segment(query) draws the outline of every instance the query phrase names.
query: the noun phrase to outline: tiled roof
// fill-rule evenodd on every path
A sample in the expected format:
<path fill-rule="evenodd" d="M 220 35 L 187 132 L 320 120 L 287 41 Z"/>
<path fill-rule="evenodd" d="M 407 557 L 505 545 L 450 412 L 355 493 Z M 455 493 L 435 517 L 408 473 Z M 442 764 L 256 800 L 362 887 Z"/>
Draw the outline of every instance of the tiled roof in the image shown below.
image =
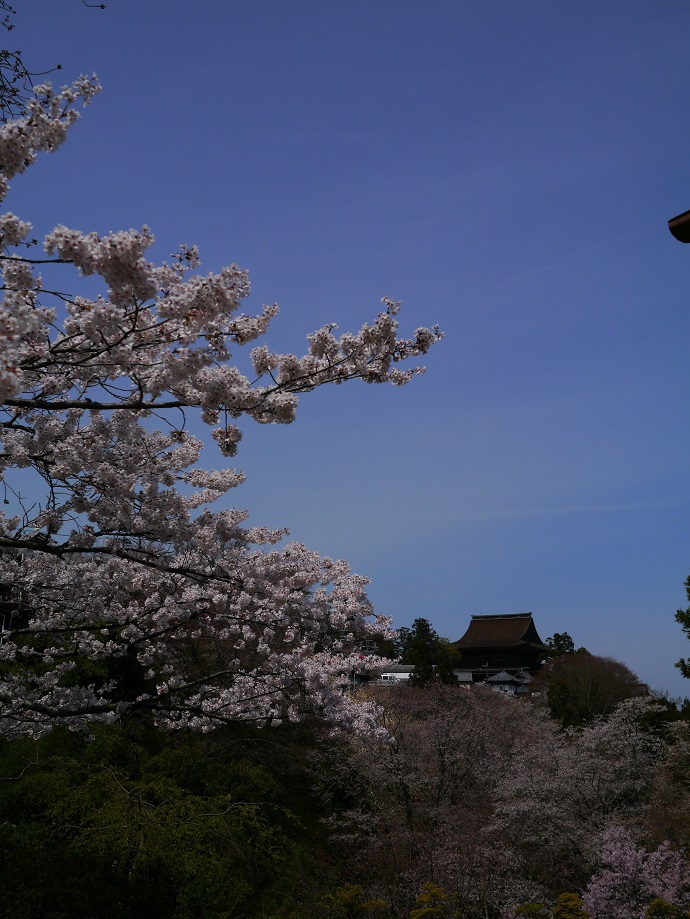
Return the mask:
<path fill-rule="evenodd" d="M 505 670 L 491 676 L 487 677 L 486 682 L 490 683 L 494 682 L 499 683 L 514 683 L 522 685 L 530 681 L 529 675 L 524 675 L 521 671 L 514 674 L 509 673 Z"/>
<path fill-rule="evenodd" d="M 524 614 L 500 615 L 474 615 L 467 630 L 460 640 L 454 643 L 459 648 L 475 648 L 514 647 L 526 644 L 544 646 L 536 630 L 531 613 Z"/>

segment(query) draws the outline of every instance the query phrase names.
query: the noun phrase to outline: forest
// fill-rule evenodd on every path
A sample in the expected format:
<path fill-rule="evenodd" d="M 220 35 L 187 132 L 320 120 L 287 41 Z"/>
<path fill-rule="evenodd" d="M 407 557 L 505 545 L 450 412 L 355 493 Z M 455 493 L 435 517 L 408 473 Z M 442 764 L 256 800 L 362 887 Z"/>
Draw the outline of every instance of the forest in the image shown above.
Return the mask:
<path fill-rule="evenodd" d="M 40 739 L 5 740 L 0 751 L 0 850 L 9 882 L 0 888 L 0 915 L 62 917 L 246 917 L 309 919 L 373 916 L 418 919 L 429 916 L 481 919 L 506 917 L 628 919 L 690 915 L 690 718 L 667 699 L 636 695 L 617 704 L 608 716 L 563 729 L 540 700 L 516 699 L 479 685 L 468 689 L 435 682 L 425 687 L 372 685 L 363 692 L 378 705 L 385 736 L 331 731 L 315 720 L 268 729 L 231 725 L 206 734 L 158 731 L 147 716 L 130 717 L 115 725 L 93 725 L 88 735 L 58 727 Z"/>

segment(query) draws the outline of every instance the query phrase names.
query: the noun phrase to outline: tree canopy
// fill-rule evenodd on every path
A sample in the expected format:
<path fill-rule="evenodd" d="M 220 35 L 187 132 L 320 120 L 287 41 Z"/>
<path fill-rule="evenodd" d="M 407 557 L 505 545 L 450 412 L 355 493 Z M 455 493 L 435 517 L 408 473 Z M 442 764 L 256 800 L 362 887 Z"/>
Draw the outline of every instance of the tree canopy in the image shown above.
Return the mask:
<path fill-rule="evenodd" d="M 414 671 L 410 677 L 410 684 L 420 686 L 424 686 L 436 681 L 448 684 L 457 682 L 453 671 L 460 663 L 460 653 L 447 639 L 440 637 L 426 618 L 416 618 L 409 629 L 404 627 L 398 630 L 394 648 L 396 654 L 404 664 L 414 665 Z"/>
<path fill-rule="evenodd" d="M 287 531 L 243 526 L 247 512 L 232 508 L 213 510 L 211 505 L 245 480 L 224 461 L 237 453 L 242 416 L 262 424 L 289 424 L 295 419 L 299 396 L 321 386 L 354 381 L 403 385 L 424 368 L 403 366 L 427 352 L 442 333 L 420 327 L 408 338 L 398 336 L 398 303 L 386 298 L 376 318 L 355 333 L 336 334 L 332 323 L 310 333 L 305 355 L 275 353 L 262 343 L 250 350 L 251 379 L 231 364 L 232 353 L 262 338 L 279 308 L 269 304 L 253 315 L 242 310 L 250 291 L 247 272 L 236 265 L 201 275 L 197 247 L 183 244 L 171 261 L 156 265 L 146 257 L 154 238 L 148 227 L 97 235 L 58 225 L 44 240 L 45 258 L 27 254 L 32 224 L 8 211 L 0 215 L 0 240 L 4 298 L 0 308 L 0 458 L 4 503 L 0 518 L 0 590 L 6 631 L 0 651 L 0 733 L 40 733 L 58 722 L 72 726 L 95 720 L 109 721 L 146 707 L 162 725 L 206 730 L 232 720 L 272 725 L 314 711 L 339 724 L 373 726 L 372 711 L 342 693 L 343 674 L 379 660 L 359 653 L 370 638 L 388 635 L 389 620 L 374 616 L 365 592 L 367 580 L 351 573 L 346 563 L 322 557 L 296 542 L 278 548 Z M 14 179 L 62 144 L 78 116 L 77 103 L 90 104 L 101 89 L 97 79 L 83 77 L 58 92 L 48 83 L 36 86 L 21 115 L 0 127 L 0 201 Z M 208 446 L 189 430 L 193 418 L 206 423 L 221 455 L 221 468 L 207 468 Z M 58 271 L 98 279 L 99 292 L 68 293 Z"/>
<path fill-rule="evenodd" d="M 559 633 L 557 632 L 552 636 L 547 638 L 545 643 L 549 650 L 548 659 L 574 653 L 585 654 L 589 653 L 586 648 L 582 647 L 576 648 L 573 640 L 568 632 Z"/>
<path fill-rule="evenodd" d="M 549 661 L 541 670 L 531 686 L 532 693 L 545 697 L 551 716 L 564 727 L 579 726 L 593 721 L 596 717 L 609 715 L 619 703 L 629 698 L 647 694 L 649 690 L 627 666 L 613 659 L 585 653 L 565 653 Z"/>

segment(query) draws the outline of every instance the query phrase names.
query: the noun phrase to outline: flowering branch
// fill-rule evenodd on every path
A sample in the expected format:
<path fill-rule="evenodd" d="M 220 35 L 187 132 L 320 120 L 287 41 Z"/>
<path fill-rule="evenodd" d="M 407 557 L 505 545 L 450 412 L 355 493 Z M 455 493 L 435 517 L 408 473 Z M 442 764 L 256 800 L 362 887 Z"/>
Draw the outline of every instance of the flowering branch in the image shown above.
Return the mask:
<path fill-rule="evenodd" d="M 0 475 L 5 484 L 6 513 L 0 513 L 0 733 L 40 733 L 56 722 L 75 726 L 147 707 L 164 726 L 206 729 L 233 719 L 270 724 L 316 712 L 340 726 L 373 727 L 373 707 L 352 702 L 341 690 L 352 669 L 375 666 L 376 659 L 359 653 L 366 640 L 388 634 L 389 620 L 374 616 L 365 592 L 367 580 L 352 574 L 345 563 L 322 558 L 297 543 L 274 549 L 287 532 L 243 525 L 248 514 L 231 508 L 213 512 L 209 506 L 245 480 L 237 469 L 201 469 L 203 442 L 188 432 L 186 412 L 196 410 L 226 458 L 235 455 L 242 433 L 235 422 L 244 415 L 260 423 L 292 423 L 300 395 L 325 384 L 354 380 L 402 385 L 424 369 L 400 366 L 424 354 L 442 337 L 438 329 L 417 329 L 411 338 L 398 337 L 398 303 L 388 299 L 372 324 L 338 337 L 330 324 L 309 335 L 306 355 L 278 354 L 259 344 L 250 353 L 256 379 L 250 380 L 230 363 L 231 350 L 259 340 L 278 311 L 274 304 L 251 316 L 239 310 L 249 293 L 248 274 L 235 265 L 201 276 L 197 248 L 183 245 L 171 262 L 155 265 L 145 257 L 154 239 L 148 227 L 100 236 L 58 226 L 43 241 L 49 259 L 30 259 L 16 253 L 31 234 L 31 225 L 11 213 L 0 214 L 4 300 L 0 304 Z M 22 118 L 0 127 L 0 199 L 6 194 L 10 180 L 34 162 L 39 151 L 55 151 L 76 119 L 75 101 L 88 104 L 101 87 L 85 77 L 56 93 L 49 84 L 38 87 Z M 105 291 L 96 298 L 47 292 L 35 268 L 46 263 L 72 266 L 80 275 L 100 277 Z M 21 482 L 42 495 L 29 504 L 21 499 Z M 165 431 L 152 430 L 152 419 L 162 420 Z"/>

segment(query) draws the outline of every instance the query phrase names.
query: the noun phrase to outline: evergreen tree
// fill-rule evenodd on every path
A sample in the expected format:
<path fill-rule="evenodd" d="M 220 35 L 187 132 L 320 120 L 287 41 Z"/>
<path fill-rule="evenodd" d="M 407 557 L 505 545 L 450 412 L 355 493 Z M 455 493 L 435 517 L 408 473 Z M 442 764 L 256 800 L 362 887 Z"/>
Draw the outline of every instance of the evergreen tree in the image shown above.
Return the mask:
<path fill-rule="evenodd" d="M 395 649 L 403 664 L 412 664 L 416 668 L 410 679 L 411 685 L 425 686 L 435 681 L 450 684 L 457 682 L 453 670 L 459 663 L 460 653 L 447 639 L 440 637 L 426 618 L 416 618 L 410 628 L 400 628 L 396 642 Z"/>
<path fill-rule="evenodd" d="M 690 606 L 684 610 L 678 610 L 676 614 L 676 620 L 681 626 L 682 630 L 689 639 L 690 637 Z M 675 664 L 685 678 L 690 678 L 690 658 L 682 658 Z M 688 600 L 690 601 L 690 576 L 685 580 L 685 586 Z"/>
<path fill-rule="evenodd" d="M 587 648 L 581 647 L 576 649 L 572 638 L 567 632 L 561 633 L 556 632 L 553 636 L 547 638 L 545 643 L 549 650 L 547 657 L 549 659 L 569 654 L 588 654 Z"/>

